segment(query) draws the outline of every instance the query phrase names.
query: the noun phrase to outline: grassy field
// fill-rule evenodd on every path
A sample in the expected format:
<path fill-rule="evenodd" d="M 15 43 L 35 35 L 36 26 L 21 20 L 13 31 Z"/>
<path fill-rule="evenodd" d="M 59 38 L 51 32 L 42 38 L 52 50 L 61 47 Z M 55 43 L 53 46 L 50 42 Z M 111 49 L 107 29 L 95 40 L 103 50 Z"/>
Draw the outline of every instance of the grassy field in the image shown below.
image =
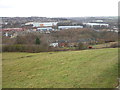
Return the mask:
<path fill-rule="evenodd" d="M 105 49 L 99 49 L 89 50 L 75 51 L 55 52 L 32 53 L 3 53 L 3 88 L 112 88 L 116 87 L 117 83 L 118 72 L 117 68 L 118 64 L 118 57 L 117 48 L 109 48 Z"/>

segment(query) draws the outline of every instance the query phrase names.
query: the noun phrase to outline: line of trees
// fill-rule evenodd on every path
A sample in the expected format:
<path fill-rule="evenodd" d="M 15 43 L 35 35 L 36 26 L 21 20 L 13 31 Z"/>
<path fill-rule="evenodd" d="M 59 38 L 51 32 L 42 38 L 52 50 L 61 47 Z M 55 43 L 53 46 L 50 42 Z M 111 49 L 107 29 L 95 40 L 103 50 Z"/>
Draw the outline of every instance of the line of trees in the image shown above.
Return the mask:
<path fill-rule="evenodd" d="M 55 48 L 49 47 L 49 45 L 50 43 L 62 40 L 67 41 L 71 41 L 71 42 L 83 39 L 87 39 L 94 38 L 99 43 L 103 43 L 111 41 L 117 41 L 118 37 L 118 34 L 114 32 L 109 32 L 105 31 L 99 32 L 88 29 L 69 29 L 69 30 L 53 31 L 49 34 L 45 34 L 33 32 L 25 34 L 21 34 L 14 38 L 11 38 L 3 36 L 3 41 L 2 39 L 3 47 L 3 51 L 16 51 L 31 52 L 35 52 L 46 51 L 55 50 L 59 48 Z M 79 43 L 78 48 L 79 49 L 83 49 L 87 46 L 83 46 L 83 44 Z M 96 44 L 93 42 L 89 43 L 92 44 Z"/>

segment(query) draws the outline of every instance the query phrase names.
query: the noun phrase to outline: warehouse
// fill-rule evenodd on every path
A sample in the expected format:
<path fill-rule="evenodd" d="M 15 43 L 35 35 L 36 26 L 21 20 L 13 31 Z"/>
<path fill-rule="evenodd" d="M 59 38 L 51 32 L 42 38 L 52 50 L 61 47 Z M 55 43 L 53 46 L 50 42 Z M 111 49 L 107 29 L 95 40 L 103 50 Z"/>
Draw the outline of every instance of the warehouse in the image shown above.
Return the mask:
<path fill-rule="evenodd" d="M 104 26 L 109 27 L 109 24 L 101 23 L 84 23 L 85 25 L 93 27 L 96 26 L 101 26 L 99 27 Z"/>
<path fill-rule="evenodd" d="M 33 27 L 49 27 L 56 26 L 58 22 L 29 22 L 24 25 L 33 25 Z"/>
<path fill-rule="evenodd" d="M 49 31 L 53 30 L 52 27 L 47 27 L 43 28 L 37 28 L 37 31 Z"/>
<path fill-rule="evenodd" d="M 58 26 L 58 29 L 62 29 L 60 30 L 65 29 L 72 29 L 83 28 L 83 26 Z"/>

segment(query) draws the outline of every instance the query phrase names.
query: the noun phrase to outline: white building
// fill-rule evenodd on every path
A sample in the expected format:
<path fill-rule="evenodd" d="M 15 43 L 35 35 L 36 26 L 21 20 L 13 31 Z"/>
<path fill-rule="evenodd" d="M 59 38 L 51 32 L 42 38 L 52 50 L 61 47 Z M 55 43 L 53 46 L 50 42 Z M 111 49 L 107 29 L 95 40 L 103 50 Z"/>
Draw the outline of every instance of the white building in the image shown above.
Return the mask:
<path fill-rule="evenodd" d="M 58 47 L 58 43 L 52 43 L 48 46 L 57 47 Z"/>
<path fill-rule="evenodd" d="M 79 28 L 83 28 L 83 26 L 58 26 L 58 29 L 70 29 L 75 28 L 73 29 Z"/>
<path fill-rule="evenodd" d="M 93 20 L 93 22 L 103 22 L 103 20 Z"/>
<path fill-rule="evenodd" d="M 58 22 L 29 22 L 24 25 L 33 25 L 33 27 L 49 27 L 56 26 Z"/>
<path fill-rule="evenodd" d="M 27 22 L 29 23 L 25 23 L 25 25 L 33 25 L 34 22 Z"/>
<path fill-rule="evenodd" d="M 46 27 L 44 28 L 37 28 L 37 31 L 49 31 L 54 29 L 51 27 Z"/>
<path fill-rule="evenodd" d="M 104 26 L 109 27 L 109 24 L 101 23 L 84 23 L 85 25 L 93 27 L 96 26 L 101 26 L 99 27 Z"/>
<path fill-rule="evenodd" d="M 5 35 L 7 38 L 9 36 L 8 32 L 6 32 Z"/>

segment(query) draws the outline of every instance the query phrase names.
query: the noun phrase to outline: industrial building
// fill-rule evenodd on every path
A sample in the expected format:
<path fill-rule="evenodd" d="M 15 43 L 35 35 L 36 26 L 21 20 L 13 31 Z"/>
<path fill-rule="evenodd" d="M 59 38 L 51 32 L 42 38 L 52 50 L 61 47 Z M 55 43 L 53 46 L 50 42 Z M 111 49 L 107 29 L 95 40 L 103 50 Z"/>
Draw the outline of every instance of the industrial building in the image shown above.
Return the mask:
<path fill-rule="evenodd" d="M 83 26 L 58 26 L 58 29 L 62 30 L 63 29 L 72 29 L 83 28 Z"/>
<path fill-rule="evenodd" d="M 58 22 L 29 22 L 24 25 L 33 25 L 33 27 L 49 27 L 56 26 Z"/>
<path fill-rule="evenodd" d="M 84 25 L 92 27 L 97 26 L 101 26 L 99 27 L 104 26 L 109 27 L 109 24 L 101 23 L 84 23 Z"/>
<path fill-rule="evenodd" d="M 58 22 L 29 22 L 24 25 L 32 25 L 33 31 L 50 31 L 55 30 L 54 27 L 55 26 L 56 27 Z"/>
<path fill-rule="evenodd" d="M 41 30 L 48 31 L 46 30 L 50 31 L 54 29 L 51 27 L 46 27 L 44 28 L 37 28 L 36 32 L 37 31 L 43 31 Z"/>

